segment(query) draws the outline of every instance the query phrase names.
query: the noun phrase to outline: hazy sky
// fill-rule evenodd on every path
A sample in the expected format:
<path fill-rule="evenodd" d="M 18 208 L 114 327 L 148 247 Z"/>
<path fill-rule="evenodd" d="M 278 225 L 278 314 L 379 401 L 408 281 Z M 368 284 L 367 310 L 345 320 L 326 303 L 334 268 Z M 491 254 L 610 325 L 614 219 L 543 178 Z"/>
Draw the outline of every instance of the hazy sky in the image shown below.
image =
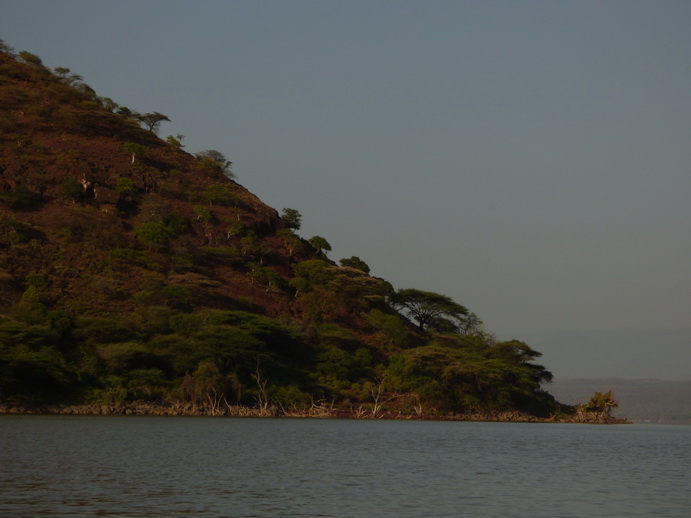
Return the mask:
<path fill-rule="evenodd" d="M 332 260 L 358 255 L 396 288 L 416 288 L 444 293 L 475 312 L 501 339 L 556 331 L 690 328 L 691 303 L 691 4 L 688 0 L 468 1 L 284 1 L 2 0 L 0 38 L 17 49 L 36 53 L 48 67 L 64 66 L 83 76 L 96 92 L 140 112 L 161 111 L 172 119 L 161 127 L 160 136 L 183 134 L 188 152 L 217 149 L 231 159 L 239 182 L 276 209 L 293 207 L 303 214 L 302 236 L 324 235 L 333 247 Z M 540 348 L 548 359 L 549 343 Z"/>

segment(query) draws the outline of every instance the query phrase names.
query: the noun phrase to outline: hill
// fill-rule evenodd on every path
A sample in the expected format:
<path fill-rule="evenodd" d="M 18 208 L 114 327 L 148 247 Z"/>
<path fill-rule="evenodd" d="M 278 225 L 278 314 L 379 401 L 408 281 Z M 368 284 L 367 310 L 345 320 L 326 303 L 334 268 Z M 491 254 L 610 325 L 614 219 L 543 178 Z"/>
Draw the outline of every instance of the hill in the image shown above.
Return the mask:
<path fill-rule="evenodd" d="M 158 138 L 157 130 L 169 117 L 159 113 L 139 113 L 100 96 L 67 68 L 48 69 L 35 54 L 14 51 L 3 43 L 0 47 L 0 361 L 0 401 L 19 404 L 71 403 L 111 405 L 139 401 L 163 402 L 215 413 L 241 408 L 303 412 L 338 408 L 358 415 L 429 414 L 518 411 L 546 417 L 557 410 L 555 399 L 541 388 L 552 374 L 534 361 L 541 354 L 521 341 L 496 342 L 472 312 L 444 295 L 417 289 L 395 289 L 384 280 L 370 276 L 366 263 L 354 255 L 337 264 L 328 258 L 329 243 L 319 235 L 308 240 L 298 236 L 301 214 L 292 208 L 279 213 L 234 181 L 230 161 L 216 150 L 187 154 L 179 137 Z"/>

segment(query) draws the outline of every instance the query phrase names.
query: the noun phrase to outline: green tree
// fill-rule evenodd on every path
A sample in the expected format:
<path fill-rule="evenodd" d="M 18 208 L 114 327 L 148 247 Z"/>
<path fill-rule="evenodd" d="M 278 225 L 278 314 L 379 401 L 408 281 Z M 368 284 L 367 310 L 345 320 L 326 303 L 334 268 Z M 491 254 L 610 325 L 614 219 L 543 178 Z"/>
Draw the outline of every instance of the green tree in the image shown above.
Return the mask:
<path fill-rule="evenodd" d="M 298 210 L 289 208 L 284 208 L 281 215 L 282 219 L 287 223 L 289 229 L 299 230 L 301 226 L 301 220 L 302 216 Z"/>
<path fill-rule="evenodd" d="M 107 110 L 111 112 L 112 112 L 118 108 L 119 106 L 117 103 L 110 98 L 106 97 L 99 97 L 98 100 L 103 107 Z"/>
<path fill-rule="evenodd" d="M 114 190 L 118 193 L 123 196 L 132 197 L 137 195 L 138 190 L 134 182 L 130 178 L 124 177 L 118 177 L 116 181 Z"/>
<path fill-rule="evenodd" d="M 295 277 L 304 278 L 312 285 L 321 285 L 326 283 L 331 277 L 329 270 L 329 263 L 320 259 L 312 259 L 292 265 Z"/>
<path fill-rule="evenodd" d="M 453 301 L 450 297 L 433 292 L 429 292 L 416 289 L 401 289 L 390 296 L 390 303 L 395 308 L 403 310 L 408 317 L 416 322 L 421 330 L 454 331 L 458 329 L 468 314 L 468 310 L 463 306 Z"/>
<path fill-rule="evenodd" d="M 385 347 L 390 348 L 395 347 L 404 348 L 408 346 L 410 342 L 410 334 L 405 322 L 408 322 L 398 314 L 389 314 L 377 309 L 372 309 L 366 316 L 367 322 L 377 331 L 381 341 Z"/>
<path fill-rule="evenodd" d="M 349 258 L 342 258 L 340 261 L 340 265 L 344 267 L 348 267 L 358 269 L 368 274 L 370 273 L 370 269 L 368 265 L 362 260 L 358 256 L 353 256 Z"/>
<path fill-rule="evenodd" d="M 183 138 L 184 140 L 184 135 L 178 133 L 175 137 L 171 135 L 166 138 L 166 142 L 172 147 L 176 149 L 181 149 L 185 146 L 182 143 Z"/>
<path fill-rule="evenodd" d="M 82 81 L 83 77 L 78 74 L 70 74 L 70 69 L 63 67 L 57 67 L 52 70 L 58 77 L 60 80 L 66 84 L 71 85 L 78 81 Z"/>
<path fill-rule="evenodd" d="M 290 229 L 282 229 L 277 232 L 277 234 L 283 242 L 284 246 L 288 249 L 289 255 L 292 257 L 294 253 L 298 253 L 302 252 L 304 248 L 303 241 Z"/>
<path fill-rule="evenodd" d="M 207 150 L 194 154 L 198 158 L 201 169 L 213 178 L 220 178 L 225 177 L 233 179 L 234 175 L 230 168 L 232 164 L 222 153 L 216 150 Z"/>
<path fill-rule="evenodd" d="M 224 185 L 218 184 L 213 184 L 208 187 L 204 193 L 204 198 L 209 201 L 209 205 L 218 204 L 216 205 L 229 206 L 236 205 L 239 201 L 238 197 L 229 191 Z"/>
<path fill-rule="evenodd" d="M 213 219 L 213 215 L 211 211 L 207 207 L 200 205 L 195 205 L 193 209 L 197 216 L 196 220 L 201 220 L 210 221 Z"/>
<path fill-rule="evenodd" d="M 169 230 L 163 223 L 155 221 L 151 221 L 140 224 L 134 230 L 134 231 L 138 238 L 149 244 L 163 246 L 167 245 L 171 237 L 171 234 Z"/>
<path fill-rule="evenodd" d="M 26 64 L 35 66 L 39 67 L 43 67 L 42 61 L 40 57 L 27 51 L 20 51 L 18 56 L 19 60 Z"/>
<path fill-rule="evenodd" d="M 249 264 L 250 270 L 248 274 L 252 281 L 264 286 L 267 293 L 271 291 L 280 291 L 286 284 L 285 280 L 280 275 L 274 268 L 262 266 L 257 264 Z"/>
<path fill-rule="evenodd" d="M 590 399 L 586 407 L 587 411 L 595 412 L 601 416 L 606 417 L 610 415 L 612 409 L 619 407 L 619 402 L 614 397 L 611 390 L 610 390 L 605 393 L 595 392 L 593 396 Z"/>
<path fill-rule="evenodd" d="M 78 202 L 83 198 L 84 194 L 84 188 L 82 184 L 77 180 L 73 178 L 67 178 L 62 182 L 60 186 L 60 190 L 63 196 L 69 200 L 74 202 Z"/>
<path fill-rule="evenodd" d="M 115 113 L 119 115 L 123 118 L 129 121 L 138 121 L 140 115 L 137 111 L 132 110 L 125 106 L 120 106 Z"/>
<path fill-rule="evenodd" d="M 142 124 L 150 131 L 155 134 L 157 134 L 160 123 L 164 121 L 171 121 L 168 117 L 158 112 L 147 113 L 138 115 L 136 119 Z"/>
<path fill-rule="evenodd" d="M 135 162 L 136 156 L 142 154 L 145 148 L 145 147 L 139 144 L 131 142 L 127 142 L 122 145 L 125 151 L 131 155 L 131 163 L 134 164 Z"/>
<path fill-rule="evenodd" d="M 331 246 L 326 239 L 320 236 L 314 236 L 309 239 L 309 243 L 318 251 L 324 255 L 326 251 L 330 251 L 332 250 Z"/>

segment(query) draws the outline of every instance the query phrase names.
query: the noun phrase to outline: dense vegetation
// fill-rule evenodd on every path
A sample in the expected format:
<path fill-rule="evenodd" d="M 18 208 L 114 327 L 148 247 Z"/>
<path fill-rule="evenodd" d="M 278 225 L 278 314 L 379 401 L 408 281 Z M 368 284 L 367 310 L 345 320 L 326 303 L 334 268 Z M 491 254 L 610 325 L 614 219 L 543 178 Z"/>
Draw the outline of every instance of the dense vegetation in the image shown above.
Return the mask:
<path fill-rule="evenodd" d="M 48 69 L 37 56 L 0 44 L 0 401 L 29 404 L 57 402 L 115 403 L 136 400 L 175 401 L 212 408 L 227 405 L 300 409 L 326 403 L 355 411 L 419 413 L 463 412 L 512 409 L 548 416 L 558 405 L 541 387 L 552 375 L 534 360 L 541 355 L 521 341 L 497 342 L 475 314 L 446 296 L 418 289 L 394 289 L 387 281 L 370 276 L 367 264 L 356 255 L 336 263 L 326 257 L 331 248 L 324 237 L 300 238 L 301 213 L 287 207 L 280 215 L 234 181 L 230 163 L 220 151 L 185 153 L 182 134 L 161 139 L 156 134 L 168 117 L 157 112 L 141 114 L 100 96 L 67 68 Z"/>

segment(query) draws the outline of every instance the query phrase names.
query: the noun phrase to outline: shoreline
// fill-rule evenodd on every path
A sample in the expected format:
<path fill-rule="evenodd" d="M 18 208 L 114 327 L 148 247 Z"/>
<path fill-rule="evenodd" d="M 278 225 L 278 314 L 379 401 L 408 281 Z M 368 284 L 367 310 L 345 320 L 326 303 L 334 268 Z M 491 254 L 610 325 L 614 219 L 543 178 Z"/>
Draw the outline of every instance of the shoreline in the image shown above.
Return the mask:
<path fill-rule="evenodd" d="M 614 417 L 608 414 L 598 414 L 591 412 L 581 415 L 555 415 L 545 418 L 513 410 L 439 414 L 421 413 L 406 414 L 399 412 L 381 410 L 376 413 L 369 409 L 347 409 L 328 407 L 313 407 L 309 409 L 256 408 L 228 405 L 224 408 L 178 403 L 135 401 L 134 402 L 113 404 L 91 404 L 69 405 L 64 404 L 44 405 L 25 405 L 17 403 L 0 403 L 0 415 L 66 415 L 99 416 L 120 415 L 139 416 L 200 417 L 249 417 L 282 418 L 337 419 L 455 421 L 488 422 L 574 423 L 583 424 L 632 424 L 627 419 Z"/>

